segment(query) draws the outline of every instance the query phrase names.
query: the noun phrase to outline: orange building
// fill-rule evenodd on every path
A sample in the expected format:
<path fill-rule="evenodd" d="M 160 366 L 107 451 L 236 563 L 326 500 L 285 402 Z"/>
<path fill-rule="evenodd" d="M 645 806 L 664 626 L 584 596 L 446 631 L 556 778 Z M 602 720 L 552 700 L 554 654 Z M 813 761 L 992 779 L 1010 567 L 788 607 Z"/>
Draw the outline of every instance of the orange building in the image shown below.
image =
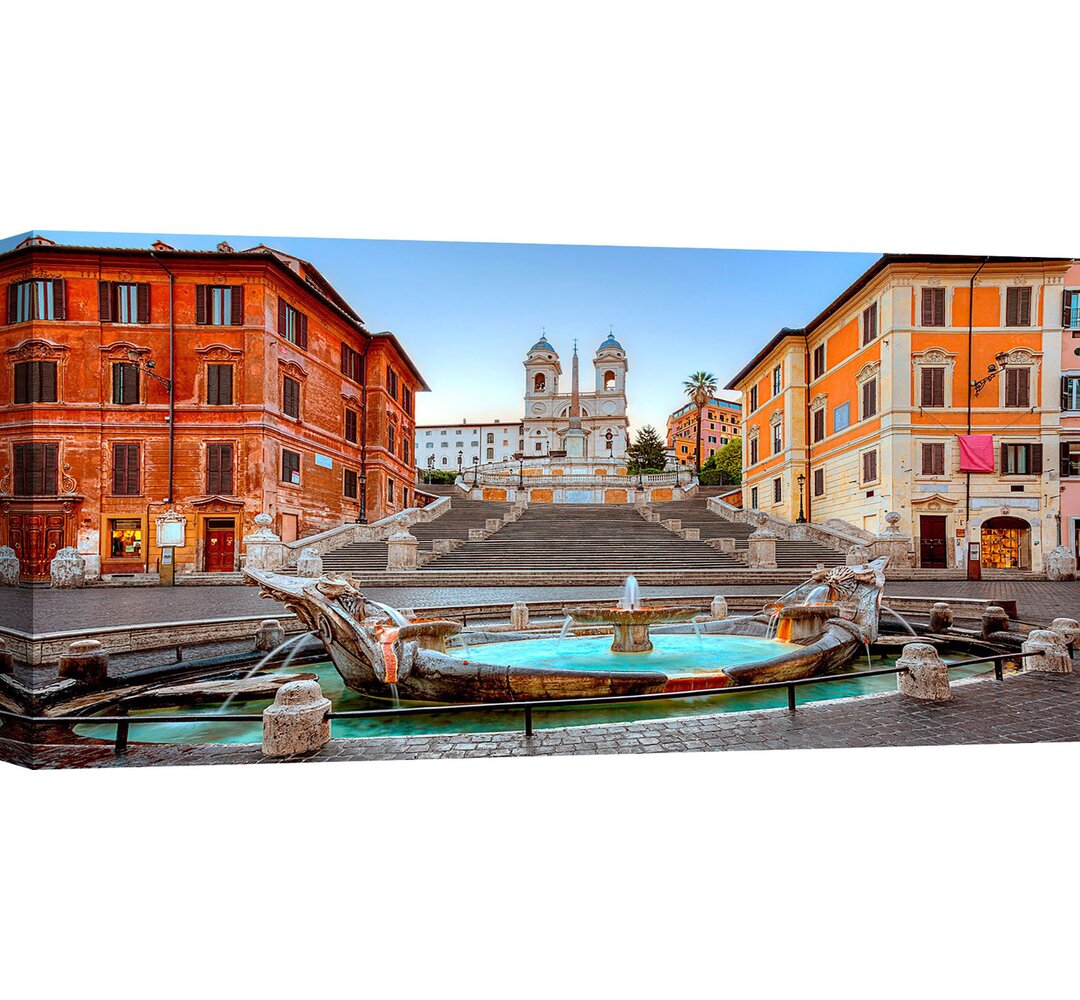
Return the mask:
<path fill-rule="evenodd" d="M 738 402 L 715 397 L 710 398 L 702 413 L 700 438 L 701 460 L 702 465 L 730 441 L 740 435 L 742 407 Z M 667 417 L 666 434 L 667 446 L 674 454 L 679 465 L 694 467 L 698 436 L 698 418 L 697 407 L 692 403 L 688 403 Z"/>
<path fill-rule="evenodd" d="M 839 519 L 878 535 L 885 527 L 884 514 L 899 513 L 899 529 L 912 535 L 919 567 L 980 573 L 982 569 L 1041 570 L 1043 551 L 1056 545 L 1063 281 L 1071 261 L 1060 259 L 900 254 L 883 256 L 803 329 L 782 329 L 726 386 L 742 392 L 744 404 L 744 497 L 746 505 L 791 519 Z M 963 434 L 992 440 L 993 471 L 962 472 L 959 437 Z"/>
<path fill-rule="evenodd" d="M 0 318 L 0 543 L 16 549 L 25 580 L 48 579 L 50 558 L 63 546 L 77 546 L 92 573 L 125 576 L 157 571 L 160 552 L 155 539 L 155 518 L 170 509 L 185 515 L 185 541 L 175 554 L 178 572 L 229 572 L 239 568 L 243 537 L 254 528 L 253 516 L 266 511 L 283 539 L 290 540 L 350 521 L 373 520 L 409 505 L 413 498 L 412 443 L 415 393 L 428 387 L 392 333 L 369 333 L 358 315 L 310 263 L 261 245 L 241 253 L 222 243 L 216 251 L 178 251 L 158 241 L 150 250 L 65 246 L 34 236 L 0 257 L 0 287 L 5 309 Z"/>

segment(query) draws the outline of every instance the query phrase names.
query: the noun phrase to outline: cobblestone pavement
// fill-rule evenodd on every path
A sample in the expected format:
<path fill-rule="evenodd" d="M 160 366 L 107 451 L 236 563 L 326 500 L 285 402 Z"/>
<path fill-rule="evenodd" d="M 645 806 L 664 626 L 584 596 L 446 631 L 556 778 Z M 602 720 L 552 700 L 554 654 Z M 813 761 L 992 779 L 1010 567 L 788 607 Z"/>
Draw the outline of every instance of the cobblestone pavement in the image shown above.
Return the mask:
<path fill-rule="evenodd" d="M 269 614 L 283 609 L 275 602 L 259 597 L 257 588 L 242 586 L 161 588 L 94 588 L 83 590 L 0 590 L 0 625 L 37 633 L 102 626 Z M 1051 618 L 1057 616 L 1080 617 L 1080 582 L 1052 583 L 1041 581 L 898 581 L 887 584 L 886 594 L 940 597 L 954 596 L 993 599 L 1016 599 L 1021 618 Z M 615 587 L 564 587 L 536 587 L 439 588 L 431 587 L 389 588 L 364 588 L 369 597 L 397 607 L 449 606 L 552 600 L 591 600 L 615 596 Z M 707 601 L 713 593 L 701 585 L 677 587 L 647 587 L 645 597 L 701 596 Z M 726 585 L 718 589 L 725 595 L 778 594 L 783 588 L 765 582 L 761 585 Z"/>
<path fill-rule="evenodd" d="M 36 764 L 41 768 L 420 759 L 778 749 L 842 748 L 1076 741 L 1080 737 L 1080 673 L 1062 674 L 1027 673 L 1009 677 L 1003 682 L 980 680 L 955 684 L 950 702 L 926 703 L 893 694 L 806 705 L 793 714 L 783 709 L 645 722 L 540 730 L 529 740 L 520 732 L 334 740 L 315 753 L 278 760 L 265 757 L 258 746 L 173 746 L 132 744 L 121 758 L 104 745 L 52 746 L 39 749 Z M 15 747 L 0 740 L 0 756 L 15 754 Z"/>

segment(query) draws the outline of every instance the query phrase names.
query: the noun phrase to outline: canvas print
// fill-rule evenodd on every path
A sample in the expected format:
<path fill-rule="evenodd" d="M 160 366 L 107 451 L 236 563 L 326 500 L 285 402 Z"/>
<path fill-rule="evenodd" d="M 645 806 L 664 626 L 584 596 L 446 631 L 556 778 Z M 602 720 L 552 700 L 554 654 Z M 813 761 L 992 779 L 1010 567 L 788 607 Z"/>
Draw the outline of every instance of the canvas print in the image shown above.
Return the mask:
<path fill-rule="evenodd" d="M 1070 258 L 916 253 L 819 253 L 31 231 L 0 242 L 0 759 L 35 769 L 1055 741 L 1080 737 L 1074 653 L 1080 631 L 1080 263 Z"/>

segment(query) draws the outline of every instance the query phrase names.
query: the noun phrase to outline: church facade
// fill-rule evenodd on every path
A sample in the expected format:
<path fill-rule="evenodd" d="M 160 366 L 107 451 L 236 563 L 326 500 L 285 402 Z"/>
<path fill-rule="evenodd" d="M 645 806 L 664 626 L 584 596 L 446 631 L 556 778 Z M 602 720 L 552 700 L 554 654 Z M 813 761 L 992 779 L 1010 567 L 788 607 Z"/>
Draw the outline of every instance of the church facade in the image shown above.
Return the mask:
<path fill-rule="evenodd" d="M 592 461 L 625 462 L 628 443 L 626 380 L 629 366 L 626 351 L 610 333 L 593 355 L 594 389 L 582 391 L 578 383 L 578 357 L 576 341 L 572 358 L 572 386 L 570 392 L 560 392 L 559 381 L 562 371 L 559 354 L 545 336 L 531 347 L 524 362 L 525 376 L 524 412 L 521 435 L 525 460 L 564 456 Z"/>

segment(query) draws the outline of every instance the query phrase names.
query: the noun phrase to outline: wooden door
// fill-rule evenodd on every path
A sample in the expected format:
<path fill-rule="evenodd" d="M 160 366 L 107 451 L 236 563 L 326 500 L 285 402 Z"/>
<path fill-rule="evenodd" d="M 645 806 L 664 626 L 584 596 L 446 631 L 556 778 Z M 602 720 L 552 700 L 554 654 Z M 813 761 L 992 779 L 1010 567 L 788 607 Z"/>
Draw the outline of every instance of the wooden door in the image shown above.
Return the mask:
<path fill-rule="evenodd" d="M 920 520 L 920 566 L 924 568 L 947 568 L 946 526 L 947 518 L 943 515 L 921 515 Z"/>
<path fill-rule="evenodd" d="M 50 579 L 50 562 L 65 544 L 65 516 L 59 513 L 10 513 L 8 517 L 7 529 L 8 543 L 15 552 L 20 564 L 20 577 L 32 581 L 45 581 Z"/>
<path fill-rule="evenodd" d="M 231 519 L 216 519 L 207 522 L 206 539 L 206 572 L 232 572 L 235 567 L 235 522 Z"/>

